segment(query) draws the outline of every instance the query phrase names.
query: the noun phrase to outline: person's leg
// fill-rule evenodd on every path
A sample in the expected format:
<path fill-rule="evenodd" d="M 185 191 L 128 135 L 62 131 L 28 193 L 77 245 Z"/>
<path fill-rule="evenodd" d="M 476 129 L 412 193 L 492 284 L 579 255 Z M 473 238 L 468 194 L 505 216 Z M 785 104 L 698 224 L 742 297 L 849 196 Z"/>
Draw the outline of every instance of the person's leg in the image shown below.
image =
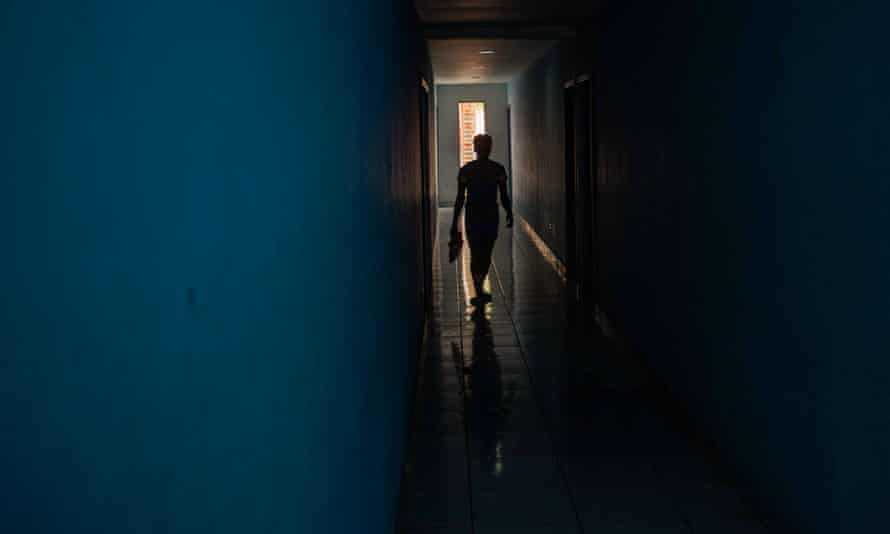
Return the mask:
<path fill-rule="evenodd" d="M 489 273 L 492 261 L 493 250 L 494 246 L 494 239 L 487 239 L 484 244 L 483 247 L 480 270 L 482 274 L 483 281 Z"/>
<path fill-rule="evenodd" d="M 470 269 L 474 288 L 477 295 L 480 293 L 481 287 L 481 281 L 479 277 L 480 264 L 480 260 L 482 253 L 482 249 L 481 244 L 477 236 L 469 233 L 467 236 L 470 252 Z"/>
<path fill-rule="evenodd" d="M 471 242 L 471 269 L 474 285 L 477 295 L 484 297 L 488 296 L 484 291 L 484 281 L 490 269 L 491 262 L 494 243 L 494 239 L 490 239 L 486 237 L 482 238 L 477 238 Z"/>

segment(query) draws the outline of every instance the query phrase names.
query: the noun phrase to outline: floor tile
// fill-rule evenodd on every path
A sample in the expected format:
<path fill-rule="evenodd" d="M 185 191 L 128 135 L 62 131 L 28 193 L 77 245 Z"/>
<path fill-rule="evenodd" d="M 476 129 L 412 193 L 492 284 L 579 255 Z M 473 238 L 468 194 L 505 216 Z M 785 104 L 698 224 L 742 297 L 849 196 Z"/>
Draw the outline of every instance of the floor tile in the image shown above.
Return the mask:
<path fill-rule="evenodd" d="M 548 534 L 585 533 L 657 534 L 764 533 L 762 525 L 747 511 L 736 490 L 723 484 L 707 457 L 672 425 L 653 398 L 645 371 L 610 347 L 607 339 L 571 310 L 567 287 L 522 231 L 504 232 L 495 247 L 489 280 L 493 301 L 479 309 L 468 304 L 461 264 L 439 264 L 434 273 L 435 300 L 428 340 L 428 351 L 418 392 L 400 514 L 400 533 Z M 440 216 L 440 234 L 448 231 L 451 215 L 447 209 Z M 447 243 L 439 238 L 438 262 L 447 257 Z"/>

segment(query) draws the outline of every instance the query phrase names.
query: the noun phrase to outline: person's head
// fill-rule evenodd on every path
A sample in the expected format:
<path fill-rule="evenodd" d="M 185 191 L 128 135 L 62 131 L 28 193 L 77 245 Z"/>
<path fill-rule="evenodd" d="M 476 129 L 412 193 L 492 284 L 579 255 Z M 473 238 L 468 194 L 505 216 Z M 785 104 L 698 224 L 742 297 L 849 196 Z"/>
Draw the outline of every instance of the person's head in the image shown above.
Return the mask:
<path fill-rule="evenodd" d="M 492 139 L 490 135 L 486 134 L 478 134 L 473 138 L 474 149 L 479 159 L 488 159 L 492 149 Z"/>

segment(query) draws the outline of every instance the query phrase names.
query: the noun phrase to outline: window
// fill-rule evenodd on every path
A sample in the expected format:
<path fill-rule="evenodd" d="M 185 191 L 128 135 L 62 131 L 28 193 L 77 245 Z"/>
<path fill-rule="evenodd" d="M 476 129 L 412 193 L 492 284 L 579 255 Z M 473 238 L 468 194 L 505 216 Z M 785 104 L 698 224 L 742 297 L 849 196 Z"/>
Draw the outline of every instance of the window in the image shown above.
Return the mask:
<path fill-rule="evenodd" d="M 473 148 L 473 137 L 478 134 L 485 133 L 485 102 L 460 102 L 459 105 L 460 167 L 475 159 L 475 154 Z"/>

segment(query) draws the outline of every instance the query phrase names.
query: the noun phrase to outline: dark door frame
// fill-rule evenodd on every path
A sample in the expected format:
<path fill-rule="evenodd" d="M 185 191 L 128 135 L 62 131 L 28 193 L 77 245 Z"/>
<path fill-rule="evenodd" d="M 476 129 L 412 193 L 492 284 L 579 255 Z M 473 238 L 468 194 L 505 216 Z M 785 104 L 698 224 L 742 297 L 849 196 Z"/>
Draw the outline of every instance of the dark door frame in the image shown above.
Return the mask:
<path fill-rule="evenodd" d="M 574 80 L 564 83 L 564 149 L 565 155 L 564 174 L 566 201 L 565 207 L 566 225 L 566 235 L 564 252 L 565 258 L 566 277 L 571 285 L 577 278 L 576 215 L 576 198 L 574 124 Z"/>
<path fill-rule="evenodd" d="M 421 230 L 423 282 L 422 291 L 424 308 L 428 311 L 432 309 L 433 305 L 432 276 L 433 246 L 434 240 L 432 218 L 432 192 L 430 159 L 430 86 L 422 76 L 420 82 L 418 107 L 419 118 L 420 168 L 421 190 Z"/>
<path fill-rule="evenodd" d="M 595 196 L 593 154 L 592 93 L 592 84 L 588 76 L 581 76 L 576 79 L 575 90 L 575 147 L 577 215 L 576 230 L 579 269 L 577 280 L 579 287 L 578 295 L 584 304 L 592 304 L 595 298 L 594 279 L 595 266 L 594 249 L 594 216 Z"/>
<path fill-rule="evenodd" d="M 594 90 L 593 79 L 588 75 L 580 75 L 564 84 L 566 215 L 566 276 L 573 288 L 572 293 L 584 304 L 593 309 L 598 303 L 598 286 L 597 189 L 597 149 Z"/>
<path fill-rule="evenodd" d="M 507 159 L 506 164 L 508 176 L 508 192 L 511 198 L 513 198 L 512 181 L 512 135 L 511 112 L 511 108 L 509 103 L 506 108 L 506 121 L 507 143 Z"/>
<path fill-rule="evenodd" d="M 599 207 L 599 150 L 596 89 L 596 79 L 592 76 L 589 82 L 590 86 L 589 95 L 588 118 L 589 123 L 590 155 L 589 161 L 590 169 L 590 209 L 591 267 L 591 305 L 598 308 L 600 299 L 600 280 L 599 276 L 600 266 L 600 256 L 598 215 Z"/>

